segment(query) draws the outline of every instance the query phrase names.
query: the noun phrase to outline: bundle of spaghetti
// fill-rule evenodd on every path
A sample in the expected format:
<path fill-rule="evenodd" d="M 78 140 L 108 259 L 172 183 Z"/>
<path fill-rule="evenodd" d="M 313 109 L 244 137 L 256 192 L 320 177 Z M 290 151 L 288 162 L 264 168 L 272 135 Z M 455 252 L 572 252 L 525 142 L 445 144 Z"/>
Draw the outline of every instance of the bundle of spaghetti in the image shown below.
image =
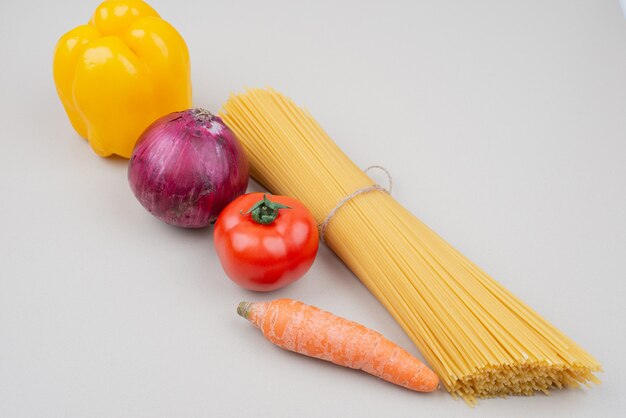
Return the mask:
<path fill-rule="evenodd" d="M 473 405 L 477 398 L 512 395 L 530 395 L 538 391 L 546 393 L 552 388 L 575 387 L 582 383 L 599 382 L 594 373 L 601 370 L 600 364 L 588 353 L 498 283 L 410 213 L 386 192 L 374 190 L 353 197 L 335 212 L 325 230 L 325 241 L 386 308 L 415 343 L 425 358 L 435 370 L 448 391 Z M 269 89 L 252 89 L 243 94 L 231 96 L 221 112 L 222 119 L 239 137 L 250 160 L 251 175 L 272 193 L 294 196 L 306 204 L 320 224 L 345 196 L 375 183 L 351 161 L 327 135 L 310 114 L 276 91 Z"/>

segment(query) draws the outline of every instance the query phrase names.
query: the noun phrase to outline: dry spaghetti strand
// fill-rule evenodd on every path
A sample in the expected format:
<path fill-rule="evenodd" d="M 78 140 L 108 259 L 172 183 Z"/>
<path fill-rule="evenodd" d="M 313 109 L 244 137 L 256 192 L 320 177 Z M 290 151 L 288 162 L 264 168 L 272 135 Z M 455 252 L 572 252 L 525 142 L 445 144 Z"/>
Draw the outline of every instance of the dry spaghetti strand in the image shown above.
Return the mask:
<path fill-rule="evenodd" d="M 550 388 L 574 387 L 587 382 L 600 382 L 593 374 L 602 368 L 593 357 L 513 295 L 406 210 L 388 194 L 379 190 L 356 195 L 338 209 L 325 229 L 326 243 L 350 268 L 387 309 L 408 334 L 437 373 L 448 391 L 473 405 L 477 398 L 512 395 L 530 395 L 539 391 L 547 393 Z M 305 203 L 320 224 L 339 201 L 357 190 L 371 186 L 375 183 L 343 153 L 310 115 L 284 96 L 270 89 L 253 89 L 229 99 L 221 113 L 222 118 L 240 139 L 250 160 L 252 176 L 273 193 L 293 196 Z"/>

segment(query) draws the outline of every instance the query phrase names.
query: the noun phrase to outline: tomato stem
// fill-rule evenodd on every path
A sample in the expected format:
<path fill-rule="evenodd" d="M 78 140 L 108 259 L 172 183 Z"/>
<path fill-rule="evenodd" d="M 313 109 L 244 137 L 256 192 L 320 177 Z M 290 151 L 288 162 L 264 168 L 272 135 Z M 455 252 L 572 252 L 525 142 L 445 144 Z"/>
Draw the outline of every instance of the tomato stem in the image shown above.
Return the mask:
<path fill-rule="evenodd" d="M 270 201 L 264 193 L 263 199 L 257 202 L 247 211 L 241 213 L 244 215 L 250 214 L 253 221 L 260 224 L 267 225 L 272 223 L 277 217 L 280 209 L 292 209 L 288 206 L 284 205 L 277 202 Z"/>

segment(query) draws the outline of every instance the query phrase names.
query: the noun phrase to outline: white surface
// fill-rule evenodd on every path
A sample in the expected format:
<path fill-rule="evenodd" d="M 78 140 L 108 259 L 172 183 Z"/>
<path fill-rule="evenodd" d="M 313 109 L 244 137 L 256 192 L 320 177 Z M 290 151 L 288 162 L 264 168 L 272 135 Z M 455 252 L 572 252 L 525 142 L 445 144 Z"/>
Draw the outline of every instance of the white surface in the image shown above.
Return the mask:
<path fill-rule="evenodd" d="M 472 410 L 442 391 L 426 395 L 412 393 L 364 374 L 282 351 L 264 340 L 261 334 L 234 313 L 240 299 L 297 298 L 372 327 L 417 355 L 417 349 L 382 307 L 332 253 L 323 247 L 311 272 L 294 285 L 270 295 L 251 294 L 235 286 L 222 273 L 212 247 L 212 230 L 186 231 L 164 225 L 149 215 L 135 200 L 126 182 L 126 160 L 100 158 L 72 131 L 55 92 L 51 74 L 52 51 L 59 35 L 89 18 L 97 1 L 5 1 L 0 14 L 0 113 L 2 120 L 0 167 L 0 417 L 277 417 L 348 416 L 375 417 L 625 416 L 624 394 L 626 203 L 626 24 L 618 1 L 490 1 L 350 2 L 322 1 L 302 5 L 292 1 L 151 2 L 184 35 L 191 50 L 195 103 L 216 111 L 229 93 L 245 86 L 273 86 L 307 107 L 358 165 L 382 164 L 395 175 L 394 197 L 593 354 L 605 365 L 601 386 L 532 397 L 485 400 Z"/>

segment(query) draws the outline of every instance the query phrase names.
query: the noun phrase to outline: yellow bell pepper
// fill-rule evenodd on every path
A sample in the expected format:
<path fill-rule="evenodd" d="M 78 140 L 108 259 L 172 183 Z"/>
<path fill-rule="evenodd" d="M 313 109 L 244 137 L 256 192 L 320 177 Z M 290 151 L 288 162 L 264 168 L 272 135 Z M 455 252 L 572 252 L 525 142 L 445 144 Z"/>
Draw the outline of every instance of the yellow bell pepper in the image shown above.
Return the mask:
<path fill-rule="evenodd" d="M 148 125 L 158 118 L 169 113 L 191 108 L 191 88 L 189 54 L 184 40 L 170 24 L 160 18 L 156 11 L 141 0 L 112 0 L 101 3 L 88 24 L 79 26 L 62 36 L 57 45 L 54 56 L 53 73 L 58 94 L 74 129 L 83 137 L 87 139 L 96 153 L 102 156 L 114 154 L 127 158 L 131 155 L 135 142 Z"/>

